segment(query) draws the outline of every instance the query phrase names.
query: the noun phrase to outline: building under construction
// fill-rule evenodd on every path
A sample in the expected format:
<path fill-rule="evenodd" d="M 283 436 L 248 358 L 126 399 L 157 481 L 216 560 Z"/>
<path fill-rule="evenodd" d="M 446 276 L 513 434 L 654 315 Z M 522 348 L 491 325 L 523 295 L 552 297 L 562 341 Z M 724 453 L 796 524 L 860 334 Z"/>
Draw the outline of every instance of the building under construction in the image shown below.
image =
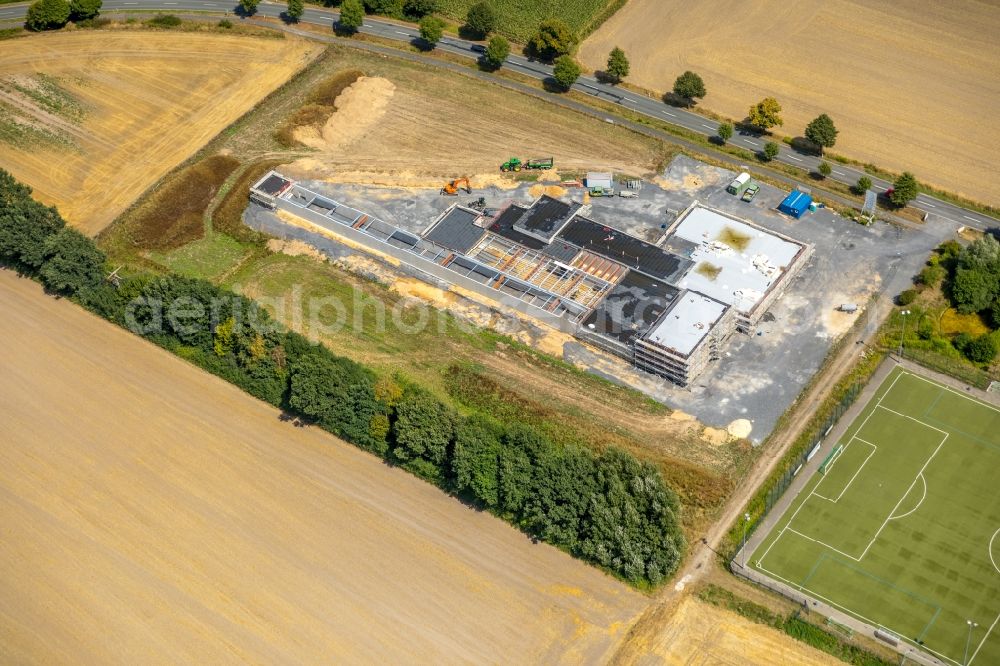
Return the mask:
<path fill-rule="evenodd" d="M 333 233 L 395 257 L 428 274 L 539 318 L 593 345 L 630 361 L 637 367 L 686 387 L 719 356 L 721 346 L 736 331 L 749 333 L 807 259 L 811 246 L 693 202 L 654 244 L 585 217 L 586 206 L 543 196 L 530 205 L 512 203 L 496 211 L 483 212 L 455 204 L 417 235 L 319 195 L 272 171 L 252 187 L 251 198 L 259 203 L 291 212 Z"/>

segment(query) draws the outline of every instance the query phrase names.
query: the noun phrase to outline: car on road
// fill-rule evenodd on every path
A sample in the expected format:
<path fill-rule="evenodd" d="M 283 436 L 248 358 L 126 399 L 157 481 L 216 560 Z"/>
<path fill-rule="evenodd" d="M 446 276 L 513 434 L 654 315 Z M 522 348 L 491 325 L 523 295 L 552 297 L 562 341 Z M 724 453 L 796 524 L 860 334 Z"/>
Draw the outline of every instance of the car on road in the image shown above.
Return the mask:
<path fill-rule="evenodd" d="M 469 47 L 471 51 L 478 53 L 486 53 L 486 46 L 481 44 L 473 44 Z"/>

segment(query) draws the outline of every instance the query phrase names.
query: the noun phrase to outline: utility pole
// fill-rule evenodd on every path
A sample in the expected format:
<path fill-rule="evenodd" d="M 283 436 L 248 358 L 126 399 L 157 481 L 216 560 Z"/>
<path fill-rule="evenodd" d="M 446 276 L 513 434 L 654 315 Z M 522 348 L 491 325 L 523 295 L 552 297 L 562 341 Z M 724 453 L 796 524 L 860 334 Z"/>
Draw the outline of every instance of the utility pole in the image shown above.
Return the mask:
<path fill-rule="evenodd" d="M 907 316 L 911 314 L 911 310 L 904 310 L 899 313 L 902 317 L 902 331 L 899 345 L 898 356 L 902 359 L 904 341 L 905 339 L 905 333 Z"/>
<path fill-rule="evenodd" d="M 969 629 L 965 651 L 965 655 L 963 661 L 963 666 L 968 666 L 968 656 L 969 648 L 971 641 L 972 632 L 975 627 L 979 627 L 977 623 L 971 620 L 966 620 Z"/>

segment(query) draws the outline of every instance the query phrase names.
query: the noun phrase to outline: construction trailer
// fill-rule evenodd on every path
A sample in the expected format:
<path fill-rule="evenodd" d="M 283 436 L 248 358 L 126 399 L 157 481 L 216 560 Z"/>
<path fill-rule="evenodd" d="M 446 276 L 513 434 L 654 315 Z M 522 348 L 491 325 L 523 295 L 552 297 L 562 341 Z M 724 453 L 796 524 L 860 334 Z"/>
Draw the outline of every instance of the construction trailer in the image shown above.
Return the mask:
<path fill-rule="evenodd" d="M 739 195 L 747 186 L 751 182 L 751 178 L 750 174 L 746 172 L 742 172 L 727 186 L 726 191 L 731 194 L 735 195 Z"/>
<path fill-rule="evenodd" d="M 812 202 L 811 196 L 807 193 L 797 190 L 792 190 L 778 206 L 778 210 L 797 219 L 810 209 Z"/>
<path fill-rule="evenodd" d="M 613 190 L 614 184 L 612 173 L 595 172 L 591 172 L 587 174 L 585 183 L 587 188 L 592 189 L 599 188 L 604 191 Z"/>

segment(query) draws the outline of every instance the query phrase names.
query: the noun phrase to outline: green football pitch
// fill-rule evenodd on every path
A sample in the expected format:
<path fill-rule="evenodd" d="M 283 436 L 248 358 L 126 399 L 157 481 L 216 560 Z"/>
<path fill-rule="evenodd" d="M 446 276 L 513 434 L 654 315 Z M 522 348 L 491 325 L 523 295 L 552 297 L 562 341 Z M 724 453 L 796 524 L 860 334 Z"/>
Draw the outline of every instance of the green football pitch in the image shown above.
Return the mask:
<path fill-rule="evenodd" d="M 947 663 L 966 663 L 982 666 L 1000 665 L 1000 410 L 921 376 L 896 368 L 889 374 L 848 430 L 770 533 L 749 558 L 754 569 L 938 656 Z"/>

